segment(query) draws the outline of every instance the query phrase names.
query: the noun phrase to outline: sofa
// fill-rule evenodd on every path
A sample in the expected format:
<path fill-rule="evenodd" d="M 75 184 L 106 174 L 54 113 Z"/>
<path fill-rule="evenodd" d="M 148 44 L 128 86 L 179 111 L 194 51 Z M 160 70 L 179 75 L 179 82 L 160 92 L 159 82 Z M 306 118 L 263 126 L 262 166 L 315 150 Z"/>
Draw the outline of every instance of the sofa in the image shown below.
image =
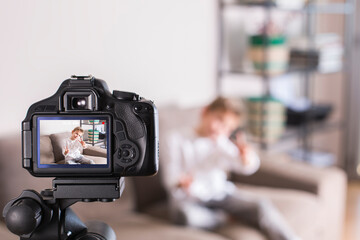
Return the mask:
<path fill-rule="evenodd" d="M 232 178 L 240 189 L 251 192 L 256 196 L 267 198 L 271 200 L 298 234 L 305 240 L 337 240 L 341 239 L 344 214 L 347 179 L 343 171 L 335 167 L 327 168 L 318 168 L 299 162 L 295 162 L 287 156 L 282 154 L 274 154 L 260 153 L 262 164 L 259 170 L 254 175 L 246 177 L 232 174 Z M 157 239 L 218 240 L 232 239 L 237 240 L 264 240 L 268 239 L 258 230 L 241 223 L 233 221 L 212 232 L 175 225 L 169 221 L 168 212 L 167 197 L 160 180 L 161 174 L 161 162 L 166 159 L 160 159 L 160 168 L 159 174 L 153 177 L 139 177 L 125 178 L 126 185 L 124 193 L 120 199 L 111 203 L 102 203 L 98 202 L 88 203 L 76 203 L 72 208 L 83 221 L 96 219 L 106 222 L 113 228 L 119 239 L 132 239 L 153 240 Z M 2 209 L 8 201 L 17 196 L 25 189 L 33 189 L 40 191 L 51 186 L 51 178 L 37 178 L 33 177 L 21 167 L 21 140 L 19 135 L 15 134 L 0 137 L 0 208 Z M 160 157 L 161 158 L 161 142 L 162 136 L 172 129 L 180 125 L 192 125 L 196 122 L 199 115 L 199 109 L 183 109 L 175 107 L 159 108 L 160 124 Z M 18 237 L 8 232 L 4 224 L 0 222 L 0 239 L 18 239 Z"/>
<path fill-rule="evenodd" d="M 341 239 L 344 218 L 347 182 L 347 177 L 343 170 L 336 167 L 318 168 L 302 162 L 295 161 L 285 154 L 258 151 L 261 159 L 261 167 L 256 173 L 250 176 L 243 176 L 232 173 L 230 177 L 236 184 L 238 188 L 251 193 L 256 197 L 268 199 L 272 201 L 295 231 L 303 240 L 330 240 Z M 133 178 L 136 210 L 169 222 L 169 213 L 166 203 L 166 192 L 160 180 L 161 170 L 157 176 L 150 178 Z M 160 141 L 169 132 L 180 127 L 194 127 L 199 119 L 201 108 L 182 109 L 172 106 L 161 110 L 160 115 Z M 230 223 L 212 232 L 229 239 L 264 240 L 268 239 L 260 231 L 239 222 L 228 222 Z M 160 149 L 160 163 L 167 160 L 161 158 L 161 146 Z"/>
<path fill-rule="evenodd" d="M 64 164 L 65 162 L 63 152 L 62 154 L 63 148 L 64 140 L 69 138 L 72 134 L 69 132 L 64 132 L 62 133 L 57 133 L 48 135 L 44 135 L 40 136 L 40 155 L 41 163 L 46 164 Z M 99 147 L 95 147 L 88 144 L 87 143 L 87 147 L 83 150 L 82 154 L 86 157 L 88 157 L 93 160 L 97 164 L 107 164 L 107 150 Z"/>

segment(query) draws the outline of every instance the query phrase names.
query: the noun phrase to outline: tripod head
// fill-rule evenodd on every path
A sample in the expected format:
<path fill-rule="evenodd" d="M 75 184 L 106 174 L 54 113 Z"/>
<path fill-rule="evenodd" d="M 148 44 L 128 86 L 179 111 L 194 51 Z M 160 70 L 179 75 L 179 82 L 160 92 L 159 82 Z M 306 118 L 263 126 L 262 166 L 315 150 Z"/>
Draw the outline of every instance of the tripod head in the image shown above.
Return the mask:
<path fill-rule="evenodd" d="M 65 240 L 116 240 L 115 232 L 109 226 L 104 223 L 98 222 L 91 222 L 84 224 L 69 207 L 73 204 L 79 201 L 90 202 L 94 201 L 111 202 L 120 197 L 123 191 L 125 184 L 123 178 L 101 179 L 59 179 L 57 178 L 53 180 L 53 188 L 44 190 L 40 194 L 33 190 L 24 190 L 20 196 L 10 201 L 5 207 L 3 213 L 8 229 L 13 233 L 19 236 L 21 240 L 50 240 L 54 239 Z"/>

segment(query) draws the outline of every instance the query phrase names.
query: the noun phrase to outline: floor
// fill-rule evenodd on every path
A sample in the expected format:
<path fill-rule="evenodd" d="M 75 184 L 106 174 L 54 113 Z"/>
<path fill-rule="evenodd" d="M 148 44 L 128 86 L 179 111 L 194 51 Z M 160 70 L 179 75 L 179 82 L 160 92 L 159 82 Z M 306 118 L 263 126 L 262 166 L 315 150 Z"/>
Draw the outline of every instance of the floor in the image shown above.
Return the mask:
<path fill-rule="evenodd" d="M 359 240 L 360 238 L 360 182 L 350 182 L 348 186 L 347 201 L 347 205 L 345 221 L 343 240 Z"/>

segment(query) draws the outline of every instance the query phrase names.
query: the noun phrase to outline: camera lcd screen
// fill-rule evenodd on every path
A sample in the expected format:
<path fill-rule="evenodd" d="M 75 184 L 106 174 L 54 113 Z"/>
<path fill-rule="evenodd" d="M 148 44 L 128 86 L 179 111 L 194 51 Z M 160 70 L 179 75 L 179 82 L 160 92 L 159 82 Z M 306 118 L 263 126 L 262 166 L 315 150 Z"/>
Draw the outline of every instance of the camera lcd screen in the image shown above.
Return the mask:
<path fill-rule="evenodd" d="M 37 169 L 49 169 L 64 169 L 64 172 L 84 171 L 83 169 L 93 170 L 100 169 L 109 169 L 110 139 L 109 140 L 110 126 L 110 118 L 105 116 L 35 116 L 36 124 L 36 133 L 37 131 L 36 141 Z"/>

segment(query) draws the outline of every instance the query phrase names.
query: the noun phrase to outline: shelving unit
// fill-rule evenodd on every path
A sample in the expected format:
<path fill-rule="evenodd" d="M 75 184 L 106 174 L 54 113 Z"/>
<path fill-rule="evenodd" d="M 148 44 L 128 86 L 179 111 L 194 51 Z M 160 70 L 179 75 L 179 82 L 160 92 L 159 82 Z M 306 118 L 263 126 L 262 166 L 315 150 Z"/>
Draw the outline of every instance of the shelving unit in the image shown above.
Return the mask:
<path fill-rule="evenodd" d="M 218 13 L 218 31 L 219 35 L 218 64 L 216 87 L 218 95 L 225 95 L 223 88 L 224 81 L 227 76 L 239 76 L 239 82 L 243 76 L 258 75 L 261 79 L 263 89 L 262 96 L 270 96 L 270 85 L 272 80 L 272 76 L 268 75 L 264 69 L 261 74 L 257 74 L 246 69 L 225 69 L 223 64 L 225 60 L 224 47 L 224 39 L 226 23 L 224 14 L 226 9 L 234 7 L 254 8 L 252 7 L 262 8 L 265 12 L 264 26 L 270 23 L 272 10 L 286 11 L 300 13 L 304 16 L 305 22 L 304 36 L 308 39 L 309 46 L 313 46 L 314 41 L 314 37 L 317 32 L 317 18 L 321 15 L 339 15 L 344 17 L 343 38 L 344 55 L 343 68 L 341 71 L 341 76 L 338 80 L 343 84 L 343 90 L 339 88 L 343 103 L 340 109 L 336 111 L 341 111 L 340 116 L 346 116 L 347 106 L 346 94 L 347 89 L 346 84 L 346 79 L 351 71 L 350 66 L 347 62 L 351 53 L 353 13 L 355 4 L 355 0 L 345 0 L 341 3 L 319 3 L 314 0 L 309 0 L 305 6 L 301 9 L 287 9 L 276 6 L 275 1 L 267 0 L 262 1 L 250 0 L 219 0 Z M 270 144 L 262 142 L 260 144 L 262 150 L 271 151 L 287 144 L 290 140 L 295 143 L 292 148 L 300 146 L 304 153 L 310 153 L 314 147 L 312 139 L 312 135 L 317 133 L 333 131 L 341 131 L 345 128 L 344 119 L 337 119 L 323 122 L 308 122 L 300 127 L 294 128 L 295 127 L 288 128 L 278 142 Z M 285 74 L 292 73 L 300 75 L 302 79 L 303 96 L 307 99 L 314 100 L 314 89 L 317 76 L 320 75 L 316 68 L 307 64 L 307 67 L 302 66 L 290 65 Z M 338 141 L 342 144 L 345 136 L 342 135 Z M 338 157 L 343 159 L 345 153 L 339 153 Z M 311 158 L 305 154 L 303 157 L 305 161 Z M 281 152 L 286 150 L 280 148 Z"/>
<path fill-rule="evenodd" d="M 101 122 L 97 123 L 95 123 L 94 119 L 90 124 L 89 120 L 80 120 L 80 127 L 87 126 L 91 126 L 91 128 L 94 134 L 95 134 L 96 128 L 96 126 L 100 126 L 103 125 Z M 89 141 L 88 139 L 86 142 L 88 144 L 92 144 L 90 145 L 94 146 L 98 144 L 101 144 L 105 149 L 106 147 L 106 140 L 102 140 L 100 139 L 96 141 L 95 142 L 95 137 L 93 136 L 92 140 Z M 90 129 L 85 129 L 88 130 Z"/>

